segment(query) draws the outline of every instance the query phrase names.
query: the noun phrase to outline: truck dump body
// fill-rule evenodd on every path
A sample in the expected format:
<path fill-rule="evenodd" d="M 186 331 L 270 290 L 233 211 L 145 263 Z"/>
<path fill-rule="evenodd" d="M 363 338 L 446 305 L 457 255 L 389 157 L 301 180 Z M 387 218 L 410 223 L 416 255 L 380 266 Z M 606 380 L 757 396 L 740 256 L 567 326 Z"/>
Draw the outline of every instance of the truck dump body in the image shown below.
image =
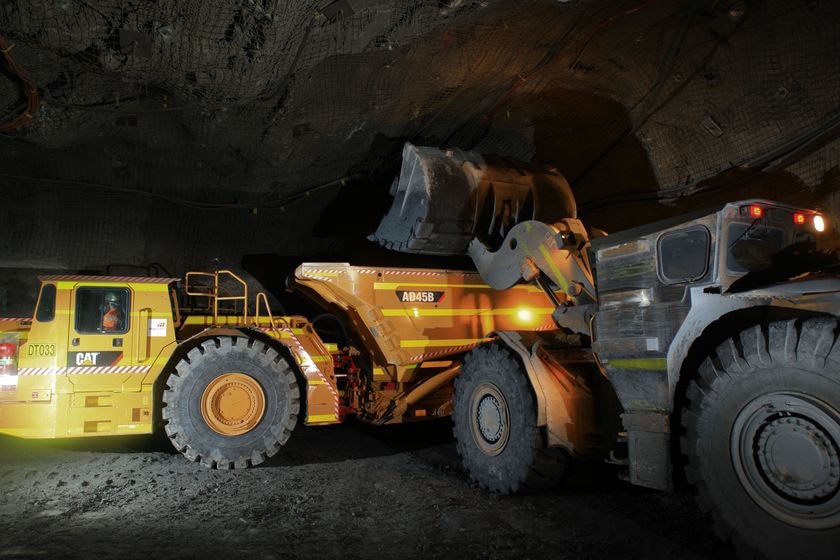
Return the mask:
<path fill-rule="evenodd" d="M 484 341 L 491 332 L 498 330 L 544 330 L 554 328 L 551 316 L 553 307 L 539 288 L 522 285 L 508 291 L 492 290 L 475 272 L 425 269 L 360 267 L 342 263 L 305 263 L 296 269 L 295 278 L 299 286 L 318 295 L 320 299 L 344 310 L 359 334 L 376 354 L 378 365 L 395 370 L 394 381 L 410 381 L 418 364 L 459 354 Z"/>
<path fill-rule="evenodd" d="M 349 409 L 359 413 L 362 419 L 378 423 L 403 421 L 419 417 L 447 415 L 451 412 L 451 383 L 466 352 L 487 340 L 494 330 L 545 330 L 555 328 L 551 316 L 553 309 L 542 290 L 533 286 L 520 286 L 508 291 L 493 290 L 474 272 L 466 271 L 352 266 L 346 263 L 304 263 L 295 271 L 295 282 L 299 288 L 346 319 L 356 336 L 356 341 L 370 367 L 369 378 L 361 374 L 361 389 L 351 390 L 348 381 L 339 383 L 339 393 Z"/>

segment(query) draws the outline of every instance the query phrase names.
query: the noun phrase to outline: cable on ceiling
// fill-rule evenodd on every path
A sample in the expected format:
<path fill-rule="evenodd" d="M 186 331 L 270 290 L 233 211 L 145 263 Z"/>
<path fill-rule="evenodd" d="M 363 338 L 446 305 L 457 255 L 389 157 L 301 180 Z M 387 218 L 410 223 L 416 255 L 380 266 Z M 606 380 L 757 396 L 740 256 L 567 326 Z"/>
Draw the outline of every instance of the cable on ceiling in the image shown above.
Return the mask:
<path fill-rule="evenodd" d="M 127 196 L 143 196 L 159 199 L 177 205 L 190 208 L 207 210 L 222 209 L 279 209 L 284 210 L 286 205 L 302 200 L 322 190 L 363 179 L 370 178 L 373 172 L 363 172 L 347 176 L 325 183 L 313 186 L 284 196 L 271 199 L 243 202 L 221 203 L 196 201 L 139 189 L 89 181 L 33 176 L 0 172 L 0 177 L 20 181 L 26 181 L 38 183 L 58 184 L 105 190 Z"/>
<path fill-rule="evenodd" d="M 19 79 L 23 85 L 24 95 L 26 99 L 26 105 L 16 117 L 6 122 L 0 122 L 0 132 L 6 132 L 18 129 L 30 122 L 36 115 L 40 106 L 40 100 L 37 88 L 29 77 L 27 73 L 17 62 L 12 52 L 15 45 L 7 41 L 5 37 L 0 34 L 0 51 L 11 73 Z"/>

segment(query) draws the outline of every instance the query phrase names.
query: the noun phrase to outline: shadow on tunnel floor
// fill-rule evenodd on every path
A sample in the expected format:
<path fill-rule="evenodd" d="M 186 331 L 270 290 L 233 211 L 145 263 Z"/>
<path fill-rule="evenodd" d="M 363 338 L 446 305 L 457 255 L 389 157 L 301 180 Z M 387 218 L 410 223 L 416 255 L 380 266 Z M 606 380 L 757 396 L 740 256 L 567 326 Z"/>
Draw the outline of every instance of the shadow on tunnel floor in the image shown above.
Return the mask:
<path fill-rule="evenodd" d="M 343 424 L 317 427 L 297 426 L 286 445 L 274 457 L 270 458 L 259 467 L 283 466 L 333 462 L 390 455 L 450 444 L 453 442 L 450 419 L 437 419 L 420 423 L 377 427 L 367 425 L 349 417 Z M 43 456 L 58 452 L 129 454 L 162 453 L 178 458 L 180 454 L 172 445 L 162 428 L 149 435 L 109 436 L 81 438 L 25 439 L 0 435 L 0 463 L 5 459 Z"/>

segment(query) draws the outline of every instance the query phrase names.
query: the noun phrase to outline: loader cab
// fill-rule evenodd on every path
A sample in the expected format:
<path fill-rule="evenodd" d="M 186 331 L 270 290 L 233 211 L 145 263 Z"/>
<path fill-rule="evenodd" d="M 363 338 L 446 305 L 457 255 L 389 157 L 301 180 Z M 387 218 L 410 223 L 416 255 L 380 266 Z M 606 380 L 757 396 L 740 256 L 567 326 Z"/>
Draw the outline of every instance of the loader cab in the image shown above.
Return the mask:
<path fill-rule="evenodd" d="M 720 212 L 719 228 L 720 252 L 718 256 L 719 280 L 722 292 L 738 292 L 761 286 L 784 281 L 827 264 L 826 255 L 816 251 L 818 236 L 826 230 L 826 219 L 816 211 L 780 205 L 762 200 L 748 200 L 726 205 Z"/>
<path fill-rule="evenodd" d="M 667 391 L 667 357 L 670 345 L 692 307 L 692 291 L 722 295 L 786 280 L 807 270 L 809 247 L 813 247 L 815 237 L 826 224 L 819 212 L 781 205 L 758 199 L 751 199 L 668 219 L 593 240 L 590 246 L 595 257 L 596 285 L 598 296 L 597 312 L 593 323 L 596 348 L 620 395 L 624 379 L 633 390 L 625 394 L 625 407 L 631 409 L 667 409 L 670 405 Z M 647 372 L 648 387 L 631 396 L 627 396 L 641 387 L 638 372 Z"/>
<path fill-rule="evenodd" d="M 782 281 L 813 268 L 816 239 L 826 228 L 825 218 L 816 211 L 786 206 L 758 199 L 728 203 L 722 207 L 662 221 L 594 240 L 591 249 L 596 265 L 596 281 L 600 308 L 604 310 L 628 303 L 668 302 L 684 298 L 686 288 L 699 286 L 717 293 L 742 290 L 762 282 Z"/>
<path fill-rule="evenodd" d="M 824 228 L 824 221 L 818 213 L 759 200 L 745 200 L 655 223 L 591 241 L 595 262 L 598 303 L 593 325 L 593 345 L 624 409 L 623 421 L 627 429 L 634 466 L 631 470 L 631 482 L 661 489 L 668 479 L 669 461 L 664 448 L 654 441 L 664 433 L 650 432 L 651 419 L 670 411 L 674 377 L 669 375 L 669 351 L 699 295 L 708 307 L 711 298 L 727 298 L 728 294 L 787 280 L 807 270 L 809 252 L 818 231 Z M 702 311 L 713 317 L 719 311 L 705 306 Z M 644 451 L 650 447 L 659 449 L 658 455 Z"/>
<path fill-rule="evenodd" d="M 825 218 L 817 211 L 783 205 L 759 199 L 749 199 L 665 220 L 593 240 L 591 248 L 595 263 L 598 312 L 595 322 L 596 337 L 605 356 L 615 351 L 615 363 L 625 363 L 621 356 L 633 356 L 649 366 L 655 358 L 659 367 L 664 367 L 663 359 L 673 337 L 691 307 L 691 290 L 698 289 L 709 294 L 729 294 L 781 282 L 832 263 L 833 255 L 816 252 L 816 239 L 826 228 Z"/>

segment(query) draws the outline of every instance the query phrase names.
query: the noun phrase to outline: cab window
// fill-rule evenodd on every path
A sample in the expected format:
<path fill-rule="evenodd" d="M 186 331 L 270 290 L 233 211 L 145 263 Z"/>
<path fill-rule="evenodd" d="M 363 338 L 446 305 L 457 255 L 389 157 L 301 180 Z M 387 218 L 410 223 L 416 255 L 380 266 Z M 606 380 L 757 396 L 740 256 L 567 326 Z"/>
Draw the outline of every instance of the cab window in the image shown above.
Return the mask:
<path fill-rule="evenodd" d="M 727 234 L 729 240 L 726 264 L 728 271 L 736 273 L 743 273 L 755 271 L 770 267 L 774 256 L 783 248 L 785 233 L 781 228 L 769 227 L 757 221 L 751 224 L 736 222 L 729 224 Z"/>
<path fill-rule="evenodd" d="M 708 264 L 711 240 L 709 232 L 704 226 L 696 226 L 688 229 L 667 233 L 660 238 L 658 250 L 659 256 L 659 271 L 661 279 L 667 284 L 683 283 L 696 281 L 704 277 L 708 269 Z"/>
<path fill-rule="evenodd" d="M 53 320 L 55 316 L 56 292 L 56 286 L 53 284 L 45 284 L 42 287 L 36 312 L 36 320 L 40 322 L 49 322 Z"/>
<path fill-rule="evenodd" d="M 128 289 L 92 287 L 81 287 L 76 290 L 75 324 L 76 331 L 81 334 L 104 333 L 111 333 L 118 334 L 127 332 L 129 327 L 129 293 Z"/>

